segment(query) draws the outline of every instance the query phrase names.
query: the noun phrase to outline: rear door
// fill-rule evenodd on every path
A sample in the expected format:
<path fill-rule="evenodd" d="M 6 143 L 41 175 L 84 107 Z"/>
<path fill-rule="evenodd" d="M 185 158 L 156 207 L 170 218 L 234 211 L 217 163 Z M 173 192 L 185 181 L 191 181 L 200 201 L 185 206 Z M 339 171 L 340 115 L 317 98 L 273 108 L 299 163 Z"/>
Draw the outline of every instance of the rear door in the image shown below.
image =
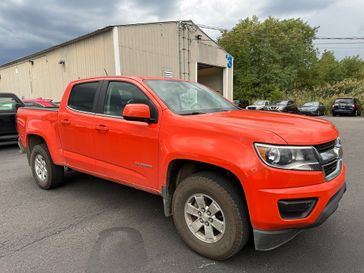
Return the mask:
<path fill-rule="evenodd" d="M 93 124 L 95 115 L 95 107 L 101 83 L 101 81 L 96 81 L 92 82 L 87 82 L 78 84 L 73 86 L 69 95 L 67 103 L 62 108 L 59 112 L 59 131 L 65 159 L 67 165 L 73 168 L 94 173 L 94 168 L 95 164 L 94 157 L 94 128 Z"/>
<path fill-rule="evenodd" d="M 17 136 L 16 123 L 16 114 L 17 108 L 20 103 L 14 97 L 10 95 L 6 95 L 2 94 L 0 97 L 0 136 L 4 137 L 6 136 L 13 135 Z"/>
<path fill-rule="evenodd" d="M 147 190 L 157 189 L 158 157 L 159 144 L 158 140 L 159 128 L 159 123 L 152 123 L 129 121 L 123 119 L 122 112 L 126 104 L 141 103 L 149 105 L 153 117 L 156 119 L 158 114 L 156 106 L 143 90 L 139 83 L 131 81 L 112 81 L 105 82 L 100 108 L 100 113 L 95 116 L 95 145 L 96 167 L 101 176 Z"/>

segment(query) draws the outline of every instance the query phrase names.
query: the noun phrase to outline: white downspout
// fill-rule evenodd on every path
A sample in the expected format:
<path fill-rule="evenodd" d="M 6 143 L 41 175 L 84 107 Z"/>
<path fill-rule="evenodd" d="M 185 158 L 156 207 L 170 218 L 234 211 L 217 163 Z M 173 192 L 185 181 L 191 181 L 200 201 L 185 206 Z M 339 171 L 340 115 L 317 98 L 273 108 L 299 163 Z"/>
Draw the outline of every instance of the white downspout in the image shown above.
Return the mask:
<path fill-rule="evenodd" d="M 121 71 L 120 56 L 119 36 L 118 32 L 118 28 L 119 27 L 115 26 L 113 28 L 113 43 L 114 57 L 115 71 L 115 75 L 121 75 Z"/>

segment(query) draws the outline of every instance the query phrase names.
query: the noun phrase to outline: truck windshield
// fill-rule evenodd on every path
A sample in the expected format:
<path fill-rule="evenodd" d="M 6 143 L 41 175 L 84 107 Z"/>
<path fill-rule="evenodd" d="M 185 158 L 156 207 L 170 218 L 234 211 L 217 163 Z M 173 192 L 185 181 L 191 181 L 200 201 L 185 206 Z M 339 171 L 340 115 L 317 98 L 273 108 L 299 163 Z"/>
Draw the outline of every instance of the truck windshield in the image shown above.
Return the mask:
<path fill-rule="evenodd" d="M 288 101 L 280 101 L 276 103 L 276 105 L 283 106 L 287 105 L 288 103 Z"/>
<path fill-rule="evenodd" d="M 233 110 L 237 110 L 238 108 L 218 94 L 217 93 L 202 85 L 197 83 L 187 82 L 172 80 L 145 80 L 145 82 L 173 112 L 182 115 L 186 115 L 201 114 Z"/>
<path fill-rule="evenodd" d="M 354 103 L 354 99 L 350 98 L 340 98 L 335 100 L 335 104 L 350 104 Z"/>
<path fill-rule="evenodd" d="M 306 103 L 302 106 L 305 107 L 312 107 L 319 106 L 319 102 L 307 102 L 309 103 Z"/>

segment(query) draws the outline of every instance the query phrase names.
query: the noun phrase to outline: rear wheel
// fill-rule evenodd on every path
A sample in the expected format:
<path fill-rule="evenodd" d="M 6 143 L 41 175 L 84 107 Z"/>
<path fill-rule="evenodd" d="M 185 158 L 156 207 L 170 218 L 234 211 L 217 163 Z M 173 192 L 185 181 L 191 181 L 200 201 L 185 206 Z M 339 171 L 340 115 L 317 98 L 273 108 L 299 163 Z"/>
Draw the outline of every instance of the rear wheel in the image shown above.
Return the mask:
<path fill-rule="evenodd" d="M 30 161 L 33 176 L 38 186 L 43 189 L 47 190 L 58 186 L 62 184 L 64 175 L 64 168 L 61 166 L 55 165 L 52 160 L 50 155 L 46 144 L 35 145 L 31 152 Z"/>
<path fill-rule="evenodd" d="M 250 225 L 246 205 L 243 197 L 238 194 L 236 189 L 232 186 L 230 181 L 223 176 L 215 173 L 205 172 L 201 172 L 188 177 L 180 183 L 175 192 L 173 198 L 173 218 L 177 231 L 188 246 L 198 253 L 209 258 L 219 260 L 224 260 L 232 256 L 240 250 L 248 242 L 250 235 Z"/>

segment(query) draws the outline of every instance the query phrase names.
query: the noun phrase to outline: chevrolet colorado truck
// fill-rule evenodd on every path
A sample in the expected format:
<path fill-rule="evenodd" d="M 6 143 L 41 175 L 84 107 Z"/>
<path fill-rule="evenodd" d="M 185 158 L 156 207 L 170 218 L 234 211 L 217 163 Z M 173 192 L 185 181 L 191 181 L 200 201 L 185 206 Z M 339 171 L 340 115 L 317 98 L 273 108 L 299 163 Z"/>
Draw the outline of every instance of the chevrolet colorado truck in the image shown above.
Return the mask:
<path fill-rule="evenodd" d="M 20 108 L 17 117 L 20 140 L 19 145 L 26 152 L 33 176 L 38 186 L 47 190 L 62 184 L 65 167 L 163 196 L 165 216 L 172 216 L 178 233 L 187 245 L 201 255 L 218 260 L 227 259 L 244 247 L 252 237 L 257 250 L 271 250 L 293 238 L 301 231 L 321 224 L 335 211 L 346 189 L 345 177 L 346 167 L 342 160 L 342 145 L 338 131 L 333 124 L 326 120 L 288 114 L 259 111 L 241 110 L 215 92 L 200 84 L 186 81 L 149 77 L 123 77 L 117 76 L 86 79 L 71 82 L 65 90 L 59 109 Z"/>

